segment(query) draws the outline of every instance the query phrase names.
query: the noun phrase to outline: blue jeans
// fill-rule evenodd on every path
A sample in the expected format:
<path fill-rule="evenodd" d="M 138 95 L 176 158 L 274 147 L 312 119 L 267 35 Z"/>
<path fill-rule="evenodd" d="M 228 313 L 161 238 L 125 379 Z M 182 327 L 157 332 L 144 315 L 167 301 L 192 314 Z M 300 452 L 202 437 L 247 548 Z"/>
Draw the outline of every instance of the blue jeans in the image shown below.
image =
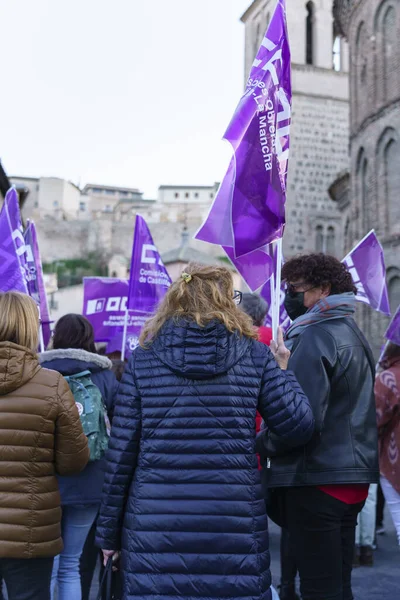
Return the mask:
<path fill-rule="evenodd" d="M 58 584 L 58 600 L 81 600 L 81 585 L 79 565 L 80 565 L 80 557 L 88 534 L 97 515 L 99 509 L 99 505 L 89 505 L 84 507 L 68 506 L 62 506 L 62 536 L 64 547 L 63 553 L 55 558 L 52 576 L 52 600 L 54 600 L 56 583 Z"/>
<path fill-rule="evenodd" d="M 359 515 L 358 520 L 358 524 L 356 530 L 356 544 L 360 546 L 372 546 L 374 542 L 376 523 L 377 486 L 377 484 L 370 484 L 369 493 L 363 509 Z"/>

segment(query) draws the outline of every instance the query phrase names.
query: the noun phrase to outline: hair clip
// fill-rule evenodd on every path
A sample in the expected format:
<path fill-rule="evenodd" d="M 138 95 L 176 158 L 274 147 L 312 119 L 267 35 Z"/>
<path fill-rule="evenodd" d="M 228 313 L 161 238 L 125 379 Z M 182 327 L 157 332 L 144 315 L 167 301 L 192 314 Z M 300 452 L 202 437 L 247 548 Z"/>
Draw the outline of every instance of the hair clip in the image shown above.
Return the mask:
<path fill-rule="evenodd" d="M 185 272 L 183 272 L 181 276 L 183 280 L 184 280 L 186 284 L 190 283 L 192 280 L 192 275 L 189 274 Z"/>

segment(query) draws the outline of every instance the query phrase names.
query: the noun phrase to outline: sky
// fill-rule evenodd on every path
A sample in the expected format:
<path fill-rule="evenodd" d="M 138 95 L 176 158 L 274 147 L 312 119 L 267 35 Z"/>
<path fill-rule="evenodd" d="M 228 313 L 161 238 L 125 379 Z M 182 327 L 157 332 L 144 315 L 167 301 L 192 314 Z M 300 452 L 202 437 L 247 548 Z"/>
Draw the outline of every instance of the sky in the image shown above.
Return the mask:
<path fill-rule="evenodd" d="M 211 185 L 223 177 L 230 157 L 230 146 L 221 139 L 243 91 L 244 77 L 244 26 L 239 19 L 252 0 L 0 0 L 3 27 L 0 39 L 2 82 L 0 142 L 0 158 L 8 175 L 53 176 L 68 179 L 81 186 L 88 183 L 134 187 L 143 191 L 146 197 L 156 197 L 158 185 Z"/>

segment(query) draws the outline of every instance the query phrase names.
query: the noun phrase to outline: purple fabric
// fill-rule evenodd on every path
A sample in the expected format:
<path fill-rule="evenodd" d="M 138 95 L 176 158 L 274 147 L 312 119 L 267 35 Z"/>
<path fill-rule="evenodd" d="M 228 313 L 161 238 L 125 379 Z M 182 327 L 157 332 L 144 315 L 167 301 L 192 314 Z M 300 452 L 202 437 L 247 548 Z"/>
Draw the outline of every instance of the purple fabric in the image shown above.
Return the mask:
<path fill-rule="evenodd" d="M 399 346 L 400 346 L 400 306 L 399 306 L 390 324 L 385 336 L 388 340 Z"/>
<path fill-rule="evenodd" d="M 28 221 L 26 229 L 24 233 L 24 237 L 26 249 L 26 259 L 27 281 L 29 295 L 33 298 L 39 307 L 42 326 L 44 346 L 47 347 L 51 337 L 50 318 L 46 291 L 44 284 L 41 258 L 37 238 L 36 228 L 34 223 Z"/>
<path fill-rule="evenodd" d="M 282 283 L 281 288 L 280 298 L 279 317 L 279 324 L 282 328 L 284 332 L 290 327 L 291 321 L 286 311 L 284 306 L 285 294 L 285 283 Z M 269 310 L 266 317 L 265 326 L 272 327 L 272 314 L 271 291 L 271 285 L 269 280 L 263 287 L 261 291 L 260 295 L 265 299 L 269 306 Z"/>
<path fill-rule="evenodd" d="M 26 278 L 26 248 L 23 233 L 22 222 L 19 205 L 18 195 L 14 187 L 7 192 L 0 214 L 0 292 L 16 291 L 28 294 Z"/>
<path fill-rule="evenodd" d="M 127 305 L 128 293 L 128 281 L 115 278 L 93 278 L 84 278 L 84 301 L 83 314 L 92 323 L 95 333 L 95 342 L 107 342 L 107 352 L 121 351 L 122 345 L 124 323 Z M 127 341 L 126 346 L 126 355 L 129 356 L 138 344 L 140 332 L 145 322 L 150 315 L 146 313 L 138 313 L 130 310 L 128 317 Z"/>
<path fill-rule="evenodd" d="M 357 300 L 366 304 L 378 311 L 389 316 L 391 315 L 386 280 L 386 270 L 383 250 L 373 229 L 342 261 L 348 267 L 358 291 L 357 296 Z"/>
<path fill-rule="evenodd" d="M 231 248 L 235 260 L 258 250 L 263 250 L 266 245 L 282 237 L 285 223 L 286 186 L 290 140 L 291 98 L 290 52 L 287 35 L 285 0 L 278 0 L 275 11 L 252 68 L 246 89 L 224 137 L 232 146 L 234 155 L 206 221 L 196 235 L 197 239 Z M 270 266 L 269 260 L 261 255 L 252 258 L 257 266 L 262 259 Z"/>
<path fill-rule="evenodd" d="M 146 223 L 142 216 L 137 215 L 136 219 L 131 264 L 128 297 L 128 309 L 149 315 L 153 314 L 171 284 L 171 280 L 158 252 Z"/>

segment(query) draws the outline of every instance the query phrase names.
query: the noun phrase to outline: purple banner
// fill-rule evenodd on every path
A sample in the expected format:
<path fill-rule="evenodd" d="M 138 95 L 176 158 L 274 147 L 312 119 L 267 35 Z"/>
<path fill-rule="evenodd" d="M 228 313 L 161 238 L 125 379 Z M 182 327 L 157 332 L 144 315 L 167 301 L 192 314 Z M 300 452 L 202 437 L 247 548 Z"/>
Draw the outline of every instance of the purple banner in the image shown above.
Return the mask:
<path fill-rule="evenodd" d="M 133 310 L 151 315 L 156 310 L 159 303 L 163 298 L 171 283 L 170 277 L 162 261 L 151 235 L 144 218 L 138 215 L 136 217 L 130 274 L 128 298 L 128 309 Z"/>
<path fill-rule="evenodd" d="M 42 324 L 43 340 L 44 346 L 46 349 L 51 337 L 50 318 L 47 297 L 43 278 L 42 263 L 37 238 L 36 228 L 34 222 L 28 222 L 24 234 L 24 238 L 26 249 L 26 261 L 27 283 L 29 295 L 35 300 L 39 308 Z"/>
<path fill-rule="evenodd" d="M 285 0 L 278 0 L 275 11 L 252 68 L 245 92 L 224 137 L 232 146 L 234 155 L 206 221 L 196 235 L 197 239 L 231 248 L 236 260 L 256 251 L 261 251 L 270 243 L 282 237 L 285 224 L 285 201 L 290 139 L 291 109 L 291 87 L 290 52 L 287 34 Z M 258 265 L 261 256 L 254 259 Z"/>
<path fill-rule="evenodd" d="M 129 284 L 127 280 L 112 278 L 84 278 L 84 302 L 83 313 L 93 325 L 96 342 L 107 342 L 107 353 L 121 351 L 123 335 L 123 330 L 127 304 Z M 126 354 L 130 355 L 137 345 L 141 329 L 150 314 L 131 311 L 129 315 L 126 348 Z"/>
<path fill-rule="evenodd" d="M 374 309 L 386 315 L 391 316 L 386 279 L 386 271 L 383 250 L 373 230 L 341 261 L 348 267 L 358 291 L 357 296 L 357 300 L 369 305 Z"/>
<path fill-rule="evenodd" d="M 400 306 L 399 306 L 391 322 L 387 331 L 386 332 L 385 337 L 390 341 L 399 346 L 400 346 Z"/>
<path fill-rule="evenodd" d="M 19 205 L 18 195 L 14 187 L 7 192 L 0 214 L 0 291 L 4 292 L 11 291 L 16 291 L 28 294 L 26 278 L 26 250 L 23 233 L 22 222 Z"/>

